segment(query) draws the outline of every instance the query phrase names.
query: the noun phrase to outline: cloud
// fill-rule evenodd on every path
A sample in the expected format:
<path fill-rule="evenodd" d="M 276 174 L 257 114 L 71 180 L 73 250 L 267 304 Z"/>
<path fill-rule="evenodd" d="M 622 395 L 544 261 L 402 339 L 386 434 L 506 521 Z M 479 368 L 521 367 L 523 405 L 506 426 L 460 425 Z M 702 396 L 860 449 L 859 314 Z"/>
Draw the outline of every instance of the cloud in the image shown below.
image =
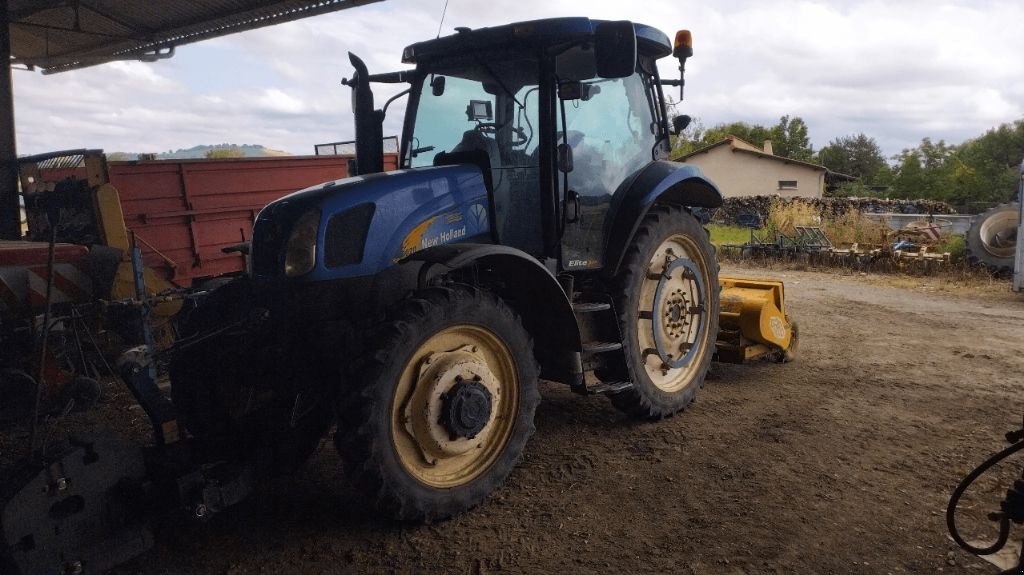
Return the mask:
<path fill-rule="evenodd" d="M 259 109 L 273 114 L 282 114 L 287 115 L 300 114 L 306 110 L 306 106 L 303 101 L 276 88 L 264 90 L 262 95 L 256 99 L 256 103 Z"/>
<path fill-rule="evenodd" d="M 478 2 L 450 0 L 441 33 L 451 34 L 456 26 L 483 27 L 519 20 L 575 15 L 632 20 L 656 25 L 671 37 L 678 27 L 693 30 L 696 54 L 687 64 L 686 98 L 678 110 L 700 118 L 706 126 L 736 120 L 773 125 L 784 113 L 805 119 L 818 149 L 834 138 L 861 131 L 877 139 L 888 155 L 918 143 L 923 136 L 955 143 L 979 135 L 992 126 L 1024 118 L 1024 37 L 1014 23 L 1024 21 L 1024 4 L 1011 0 L 952 0 L 888 2 L 784 0 L 768 3 L 751 0 L 622 2 L 618 0 L 492 0 L 485 11 Z M 15 72 L 19 152 L 28 153 L 89 146 L 110 150 L 153 151 L 220 142 L 255 143 L 299 153 L 311 153 L 313 144 L 353 138 L 349 89 L 340 85 L 341 78 L 351 75 L 350 50 L 363 58 L 373 73 L 399 69 L 403 46 L 436 36 L 444 0 L 388 0 L 375 4 L 179 48 L 174 60 L 152 64 L 121 62 L 53 76 Z M 390 107 L 384 133 L 399 134 L 405 98 Z M 398 85 L 375 88 L 378 106 L 404 88 Z M 665 58 L 659 67 L 664 76 L 677 77 L 676 63 Z"/>

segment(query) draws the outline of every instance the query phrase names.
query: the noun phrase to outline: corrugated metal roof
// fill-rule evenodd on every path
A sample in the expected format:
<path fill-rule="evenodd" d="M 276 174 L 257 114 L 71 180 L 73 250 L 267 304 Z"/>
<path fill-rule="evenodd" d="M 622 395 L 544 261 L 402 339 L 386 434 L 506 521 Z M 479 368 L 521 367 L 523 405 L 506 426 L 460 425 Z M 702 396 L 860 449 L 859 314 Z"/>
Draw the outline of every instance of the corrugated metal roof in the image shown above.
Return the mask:
<path fill-rule="evenodd" d="M 152 60 L 169 57 L 175 46 L 376 2 L 381 0 L 60 0 L 8 0 L 13 63 L 39 68 L 46 74 L 90 66 L 116 60 Z"/>

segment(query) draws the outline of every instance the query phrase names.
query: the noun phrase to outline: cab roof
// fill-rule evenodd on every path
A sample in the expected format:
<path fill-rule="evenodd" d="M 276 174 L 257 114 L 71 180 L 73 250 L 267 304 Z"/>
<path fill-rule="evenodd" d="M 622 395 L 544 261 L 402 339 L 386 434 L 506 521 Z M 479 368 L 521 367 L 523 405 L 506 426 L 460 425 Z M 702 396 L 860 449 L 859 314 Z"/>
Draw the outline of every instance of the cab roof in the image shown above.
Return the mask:
<path fill-rule="evenodd" d="M 508 49 L 535 49 L 580 42 L 594 37 L 597 25 L 605 21 L 579 17 L 567 17 L 528 21 L 478 29 L 458 28 L 455 34 L 409 45 L 403 52 L 403 63 L 419 63 L 438 59 L 453 55 L 465 54 L 467 50 Z M 659 58 L 672 54 L 672 47 L 667 36 L 658 29 L 643 24 L 633 23 L 637 39 L 637 48 L 640 55 Z"/>

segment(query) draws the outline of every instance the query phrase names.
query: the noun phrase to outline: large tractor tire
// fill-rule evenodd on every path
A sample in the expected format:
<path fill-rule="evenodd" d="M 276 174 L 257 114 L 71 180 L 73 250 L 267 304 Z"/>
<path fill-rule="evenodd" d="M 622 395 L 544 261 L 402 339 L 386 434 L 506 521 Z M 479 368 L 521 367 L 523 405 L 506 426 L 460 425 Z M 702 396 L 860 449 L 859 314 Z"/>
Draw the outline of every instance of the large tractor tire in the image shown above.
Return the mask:
<path fill-rule="evenodd" d="M 1020 216 L 1020 206 L 1016 202 L 996 207 L 985 212 L 976 218 L 966 235 L 966 254 L 970 262 L 983 265 L 996 273 L 1009 273 L 1013 270 Z"/>
<path fill-rule="evenodd" d="M 317 448 L 333 421 L 333 410 L 328 395 L 327 381 L 319 382 L 322 391 L 297 393 L 286 369 L 287 362 L 264 349 L 266 334 L 251 333 L 243 324 L 174 353 L 169 367 L 172 396 L 181 425 L 193 439 L 201 461 L 241 460 L 254 465 L 258 472 L 273 475 L 290 473 L 302 465 Z M 247 280 L 237 280 L 216 288 L 199 307 L 191 311 L 180 325 L 181 340 L 203 335 L 243 319 L 250 313 L 251 286 Z"/>
<path fill-rule="evenodd" d="M 633 384 L 631 388 L 610 397 L 614 405 L 633 417 L 644 420 L 656 420 L 676 413 L 689 405 L 703 383 L 715 350 L 719 315 L 719 296 L 718 265 L 707 233 L 694 217 L 679 207 L 657 206 L 652 208 L 639 227 L 627 252 L 615 284 L 615 303 L 622 335 L 626 375 Z"/>
<path fill-rule="evenodd" d="M 476 506 L 505 481 L 519 460 L 525 444 L 534 431 L 533 417 L 540 397 L 537 388 L 538 372 L 529 335 L 516 315 L 498 298 L 487 292 L 464 286 L 424 289 L 399 304 L 388 322 L 374 335 L 367 355 L 358 361 L 339 395 L 336 446 L 351 478 L 381 512 L 401 520 L 430 522 L 445 519 Z"/>

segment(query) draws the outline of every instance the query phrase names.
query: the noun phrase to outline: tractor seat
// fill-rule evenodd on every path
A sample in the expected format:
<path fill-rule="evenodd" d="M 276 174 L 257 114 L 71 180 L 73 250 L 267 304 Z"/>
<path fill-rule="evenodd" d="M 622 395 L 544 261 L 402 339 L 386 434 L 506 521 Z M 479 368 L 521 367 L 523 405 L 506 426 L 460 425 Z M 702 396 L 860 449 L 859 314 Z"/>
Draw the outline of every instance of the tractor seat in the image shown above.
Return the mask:
<path fill-rule="evenodd" d="M 490 190 L 494 190 L 493 178 L 501 166 L 500 151 L 497 142 L 476 130 L 469 130 L 464 133 L 461 141 L 453 147 L 451 152 L 440 152 L 434 157 L 433 165 L 437 166 L 467 163 L 477 165 L 480 169 L 484 177 L 486 187 Z"/>
<path fill-rule="evenodd" d="M 487 153 L 490 164 L 492 170 L 501 168 L 500 148 L 495 140 L 476 130 L 467 130 L 464 133 L 460 142 L 452 148 L 452 153 L 467 152 L 477 150 Z"/>

